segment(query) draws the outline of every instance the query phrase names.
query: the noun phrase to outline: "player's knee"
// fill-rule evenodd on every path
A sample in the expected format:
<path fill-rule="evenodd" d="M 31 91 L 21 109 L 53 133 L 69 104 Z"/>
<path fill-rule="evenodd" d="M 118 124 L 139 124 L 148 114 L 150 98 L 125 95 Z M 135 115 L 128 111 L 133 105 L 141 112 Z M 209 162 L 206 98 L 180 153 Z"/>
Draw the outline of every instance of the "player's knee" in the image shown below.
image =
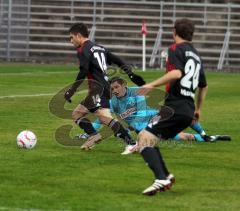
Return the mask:
<path fill-rule="evenodd" d="M 109 110 L 110 109 L 99 109 L 95 114 L 99 119 L 100 120 L 102 124 L 108 125 L 112 120 L 113 118 Z"/>
<path fill-rule="evenodd" d="M 110 118 L 105 116 L 99 116 L 99 119 L 101 123 L 105 125 L 109 125 L 109 124 L 113 119 L 114 118 Z"/>
<path fill-rule="evenodd" d="M 75 121 L 80 118 L 84 116 L 84 114 L 78 111 L 73 111 L 72 114 L 72 119 Z"/>
<path fill-rule="evenodd" d="M 157 141 L 157 137 L 152 134 L 146 130 L 141 131 L 138 135 L 138 144 L 140 151 L 144 148 L 147 147 L 152 147 L 156 145 Z"/>

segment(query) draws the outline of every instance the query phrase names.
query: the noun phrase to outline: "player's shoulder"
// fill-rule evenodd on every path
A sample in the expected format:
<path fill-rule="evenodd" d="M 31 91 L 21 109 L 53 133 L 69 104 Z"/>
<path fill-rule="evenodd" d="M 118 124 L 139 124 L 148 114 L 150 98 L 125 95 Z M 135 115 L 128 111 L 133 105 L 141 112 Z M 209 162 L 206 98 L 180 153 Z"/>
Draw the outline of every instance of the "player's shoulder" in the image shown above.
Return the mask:
<path fill-rule="evenodd" d="M 169 46 L 169 50 L 173 52 L 176 51 L 183 50 L 183 51 L 187 49 L 192 49 L 194 48 L 192 44 L 188 42 L 183 42 L 181 43 L 175 43 Z"/>
<path fill-rule="evenodd" d="M 168 50 L 173 52 L 176 51 L 177 45 L 175 42 L 174 44 L 170 45 L 168 49 L 170 49 Z"/>
<path fill-rule="evenodd" d="M 114 95 L 113 95 L 110 100 L 111 104 L 114 105 L 117 103 L 117 97 Z"/>
<path fill-rule="evenodd" d="M 110 100 L 110 104 L 112 109 L 114 112 L 118 112 L 118 111 L 119 107 L 118 109 L 119 105 L 118 100 L 116 96 L 113 95 Z"/>
<path fill-rule="evenodd" d="M 184 50 L 183 50 L 181 45 L 179 44 L 173 43 L 175 44 L 170 45 L 168 49 L 168 56 L 171 57 L 175 55 L 182 55 L 182 54 Z"/>
<path fill-rule="evenodd" d="M 131 86 L 133 87 L 129 87 L 127 88 L 128 90 L 128 95 L 131 96 L 136 96 L 137 94 L 136 93 L 139 88 L 140 87 Z"/>
<path fill-rule="evenodd" d="M 91 52 L 101 51 L 102 52 L 106 52 L 107 50 L 105 47 L 99 44 L 95 43 L 94 44 L 92 41 L 91 46 L 90 48 Z"/>
<path fill-rule="evenodd" d="M 82 45 L 82 46 L 77 49 L 77 53 L 81 56 L 82 55 L 86 55 L 90 53 L 91 51 L 90 50 L 94 44 L 92 41 L 88 40 Z"/>

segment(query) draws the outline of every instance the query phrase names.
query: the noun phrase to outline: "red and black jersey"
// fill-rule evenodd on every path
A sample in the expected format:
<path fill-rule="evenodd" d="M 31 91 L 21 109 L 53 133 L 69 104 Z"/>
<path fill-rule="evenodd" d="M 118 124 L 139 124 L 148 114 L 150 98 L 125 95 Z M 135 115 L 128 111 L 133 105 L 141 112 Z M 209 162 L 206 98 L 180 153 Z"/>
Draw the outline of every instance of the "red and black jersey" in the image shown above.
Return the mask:
<path fill-rule="evenodd" d="M 107 75 L 107 70 L 108 66 L 107 65 L 115 64 L 122 68 L 125 72 L 130 71 L 129 67 L 118 57 L 102 46 L 99 45 L 94 43 L 89 40 L 87 40 L 81 47 L 77 49 L 77 56 L 80 62 L 79 73 L 76 79 L 76 81 L 84 79 L 87 77 L 88 79 L 92 79 L 102 86 L 103 90 L 103 93 L 102 93 L 105 97 L 110 98 L 110 88 L 109 79 Z"/>
<path fill-rule="evenodd" d="M 173 44 L 168 50 L 168 57 L 166 67 L 166 71 L 168 72 L 172 70 L 177 69 L 182 72 L 182 76 L 180 79 L 170 83 L 166 85 L 166 89 L 167 95 L 165 102 L 165 104 L 170 106 L 174 108 L 176 113 L 192 115 L 195 109 L 194 104 L 195 90 L 196 92 L 197 87 L 205 87 L 207 84 L 205 76 L 201 59 L 197 50 L 193 47 L 191 43 L 187 42 L 177 44 Z"/>

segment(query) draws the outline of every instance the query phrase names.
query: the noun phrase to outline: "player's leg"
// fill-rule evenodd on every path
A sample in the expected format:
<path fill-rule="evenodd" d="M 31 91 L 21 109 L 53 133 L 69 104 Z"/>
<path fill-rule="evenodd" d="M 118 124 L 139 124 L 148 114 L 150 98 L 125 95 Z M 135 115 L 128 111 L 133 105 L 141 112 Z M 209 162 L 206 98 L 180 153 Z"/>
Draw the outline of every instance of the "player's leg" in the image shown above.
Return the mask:
<path fill-rule="evenodd" d="M 182 132 L 179 133 L 172 139 L 176 141 L 185 140 L 190 140 L 190 141 L 194 140 L 199 142 L 203 142 L 205 141 L 200 134 L 194 134 Z"/>
<path fill-rule="evenodd" d="M 99 108 L 95 113 L 102 123 L 109 127 L 113 132 L 115 136 L 121 138 L 127 144 L 127 148 L 130 150 L 130 148 L 133 148 L 136 144 L 135 140 L 133 140 L 131 136 L 129 134 L 127 130 L 122 126 L 120 122 L 113 118 L 111 112 L 110 114 L 110 109 L 106 108 Z M 131 153 L 130 151 L 129 153 L 127 154 Z"/>
<path fill-rule="evenodd" d="M 90 112 L 89 111 L 84 105 L 80 104 L 73 110 L 72 117 L 77 125 L 79 125 L 80 128 L 83 129 L 86 134 L 88 134 L 88 141 L 84 143 L 81 147 L 82 149 L 86 149 L 86 150 L 90 149 L 95 145 L 93 144 L 97 143 L 101 141 L 101 135 L 96 131 L 92 125 L 92 124 L 89 119 L 86 118 L 85 115 Z"/>
<path fill-rule="evenodd" d="M 207 135 L 200 123 L 198 122 L 193 121 L 193 125 L 192 123 L 191 128 L 197 132 L 197 133 L 201 135 L 200 136 L 196 134 L 195 137 L 196 140 L 198 141 L 205 142 L 203 141 L 208 142 L 214 142 L 218 140 L 225 140 L 229 140 L 229 136 L 214 136 Z M 227 139 L 225 138 L 227 137 Z"/>
<path fill-rule="evenodd" d="M 158 137 L 146 130 L 144 130 L 139 133 L 139 138 L 138 145 L 140 153 L 150 169 L 152 170 L 156 178 L 153 184 L 142 192 L 145 195 L 153 195 L 157 193 L 159 191 L 164 191 L 165 189 L 169 189 L 171 185 L 171 181 L 166 177 L 170 174 L 163 159 L 159 149 L 157 146 L 155 146 L 158 140 Z"/>
<path fill-rule="evenodd" d="M 140 133 L 139 142 L 141 154 L 146 162 L 147 162 L 149 167 L 151 168 L 154 173 L 156 179 L 154 183 L 149 187 L 142 192 L 146 195 L 151 195 L 156 193 L 164 188 L 169 188 L 170 184 L 171 186 L 170 176 L 173 176 L 169 172 L 163 159 L 159 149 L 152 146 L 154 138 L 159 137 L 164 139 L 173 138 L 176 134 L 180 132 L 186 128 L 191 124 L 192 118 L 187 116 L 179 115 L 175 114 L 168 119 L 163 121 L 158 121 L 150 122 L 148 126 L 144 131 Z"/>
<path fill-rule="evenodd" d="M 172 139 L 177 141 L 184 140 L 195 140 L 195 138 L 193 134 L 182 132 L 179 133 Z"/>
<path fill-rule="evenodd" d="M 99 119 L 97 119 L 93 122 L 92 123 L 93 128 L 97 131 L 101 128 L 102 125 Z M 89 138 L 89 135 L 86 133 L 82 133 L 84 134 L 79 134 L 75 136 L 76 141 L 77 140 L 81 139 L 85 139 Z"/>
<path fill-rule="evenodd" d="M 202 126 L 201 125 L 198 121 L 193 121 L 193 125 L 192 123 L 190 127 L 195 131 L 202 136 L 206 135 L 206 133 Z"/>
<path fill-rule="evenodd" d="M 74 111 L 72 113 L 72 117 L 74 121 L 77 125 L 79 125 L 80 128 L 84 130 L 84 132 L 88 134 L 89 135 L 95 134 L 96 132 L 96 131 L 93 127 L 91 122 L 89 122 L 91 121 L 84 116 L 88 113 L 89 113 L 88 109 L 84 106 L 80 104 L 74 109 Z"/>

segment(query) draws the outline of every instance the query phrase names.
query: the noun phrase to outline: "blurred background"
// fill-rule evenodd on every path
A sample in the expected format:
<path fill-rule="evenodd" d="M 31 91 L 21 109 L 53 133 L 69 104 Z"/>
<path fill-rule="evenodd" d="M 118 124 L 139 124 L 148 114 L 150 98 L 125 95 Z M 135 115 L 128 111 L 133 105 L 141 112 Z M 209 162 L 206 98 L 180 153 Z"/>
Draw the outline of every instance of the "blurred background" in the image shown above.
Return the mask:
<path fill-rule="evenodd" d="M 190 18 L 196 23 L 196 30 L 193 42 L 200 52 L 202 56 L 205 66 L 208 70 L 219 71 L 239 72 L 240 58 L 240 0 L 167 0 L 163 1 L 157 0 L 132 0 L 128 1 L 124 0 L 0 0 L 0 61 L 16 62 L 60 63 L 69 63 L 76 62 L 76 53 L 69 40 L 68 28 L 75 22 L 84 22 L 89 26 L 90 34 L 90 39 L 105 46 L 124 58 L 128 62 L 140 67 L 142 62 L 142 35 L 141 31 L 142 23 L 144 20 L 147 28 L 146 45 L 146 64 L 147 68 L 163 68 L 166 56 L 166 49 L 172 42 L 172 30 L 174 21 L 178 18 Z"/>

